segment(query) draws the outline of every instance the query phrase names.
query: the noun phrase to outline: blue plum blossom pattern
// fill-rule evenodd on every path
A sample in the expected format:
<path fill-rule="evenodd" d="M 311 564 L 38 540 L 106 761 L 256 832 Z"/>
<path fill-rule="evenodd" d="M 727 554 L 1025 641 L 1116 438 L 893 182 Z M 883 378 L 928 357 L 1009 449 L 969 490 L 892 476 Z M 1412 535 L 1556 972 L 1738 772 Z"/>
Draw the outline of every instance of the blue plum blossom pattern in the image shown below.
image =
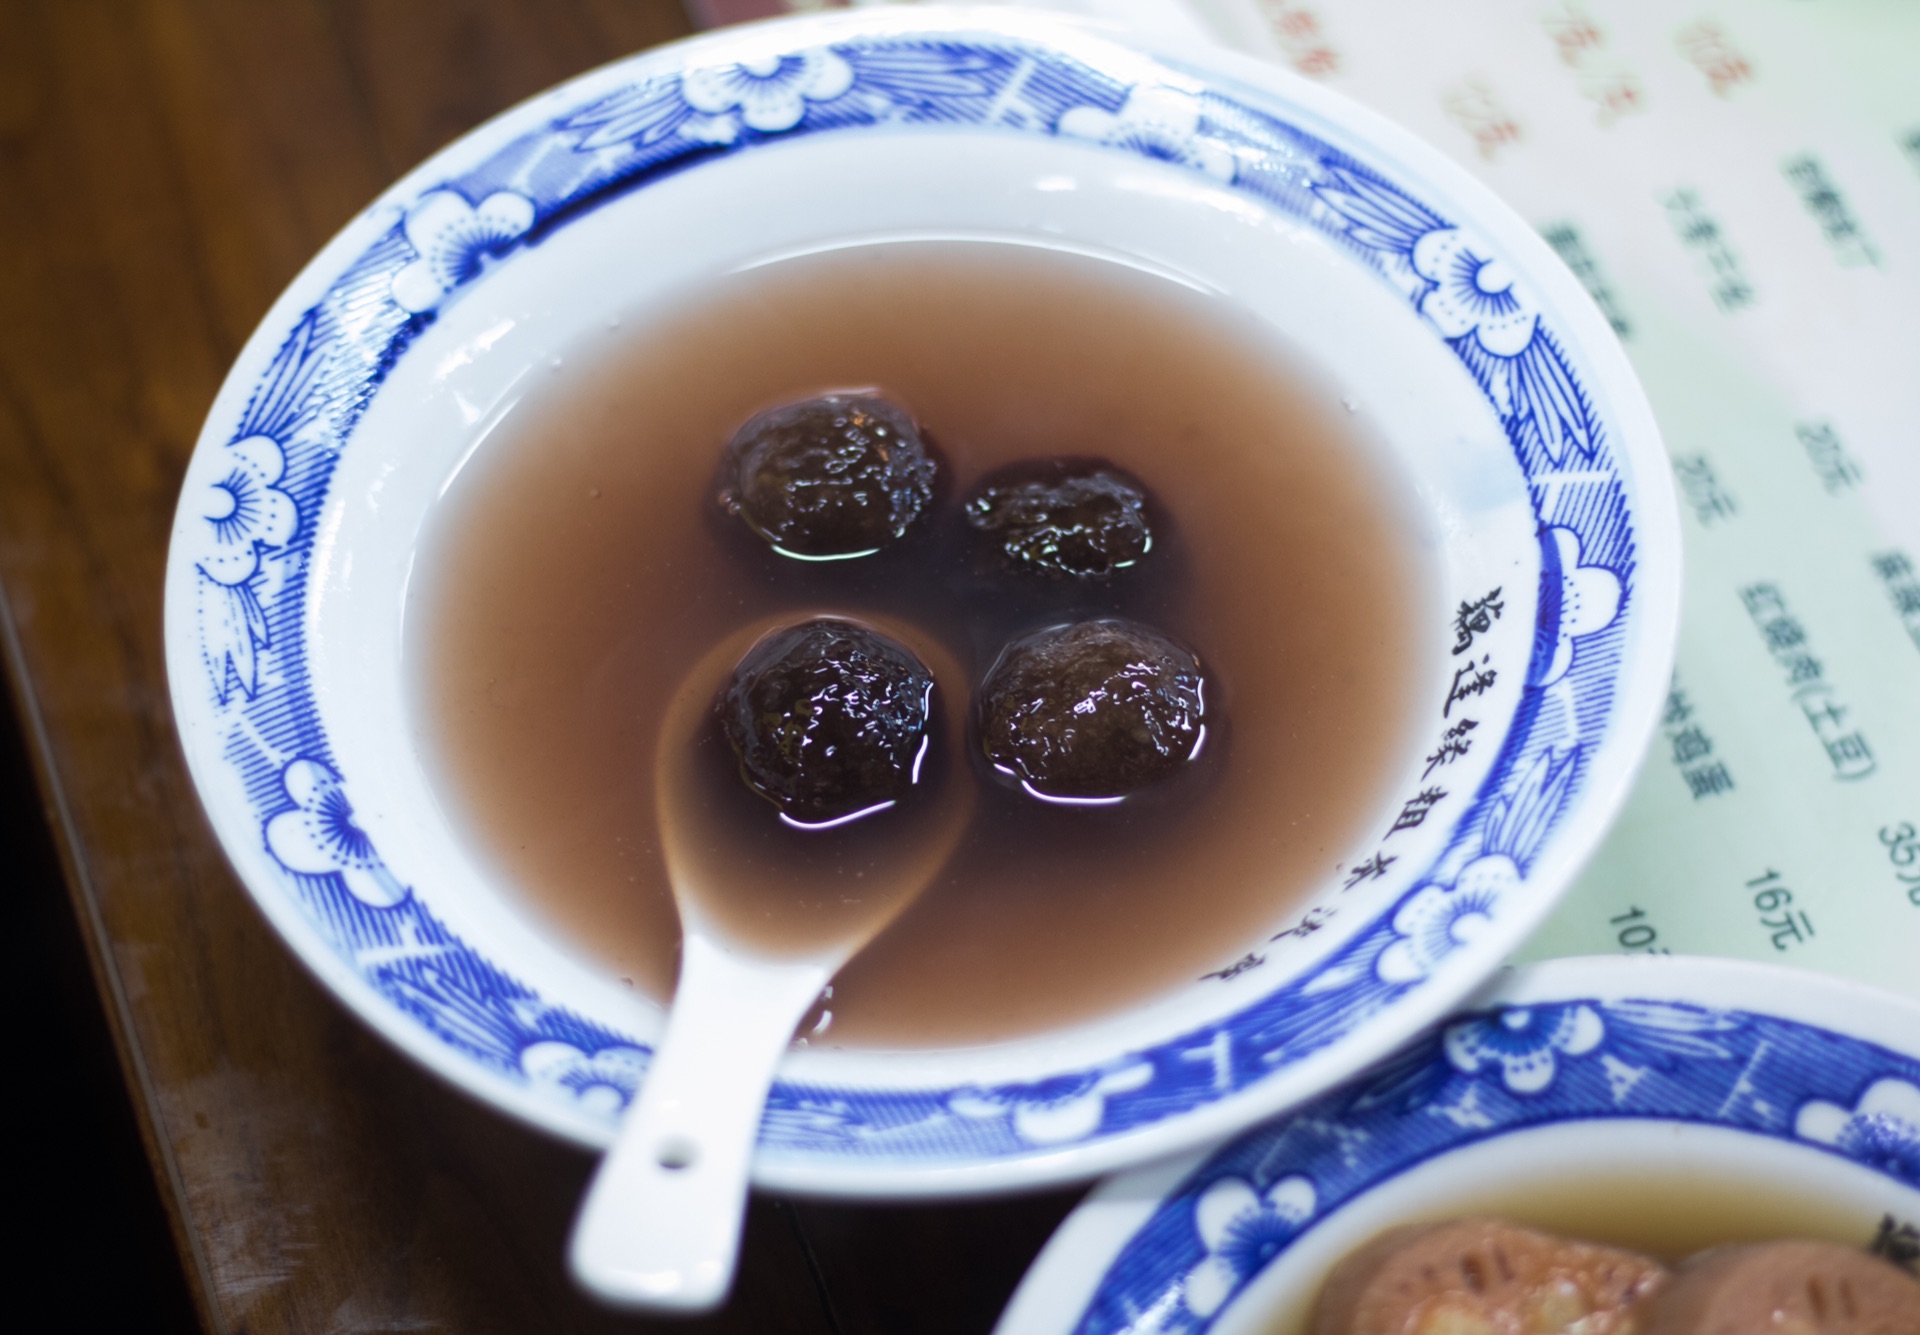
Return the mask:
<path fill-rule="evenodd" d="M 475 205 L 455 190 L 443 189 L 428 192 L 407 211 L 404 232 L 418 257 L 392 275 L 392 298 L 407 311 L 417 314 L 434 311 L 452 290 L 477 277 L 486 260 L 502 253 L 526 233 L 535 219 L 534 204 L 526 196 L 510 190 L 495 191 Z"/>
<path fill-rule="evenodd" d="M 1803 1104 L 1795 1119 L 1795 1132 L 1802 1138 L 1831 1148 L 1920 1188 L 1920 1086 L 1898 1078 L 1883 1078 L 1870 1085 L 1850 1107 L 1816 1099 Z"/>
<path fill-rule="evenodd" d="M 291 540 L 299 519 L 293 499 L 279 486 L 285 471 L 285 458 L 278 443 L 268 436 L 254 435 L 231 444 L 223 457 L 227 466 L 223 474 L 203 489 L 199 514 L 211 531 L 211 547 L 194 564 L 211 581 L 228 589 L 243 586 L 257 574 L 262 552 L 283 547 Z"/>
<path fill-rule="evenodd" d="M 303 758 L 289 763 L 281 775 L 285 796 L 295 805 L 266 821 L 265 836 L 269 850 L 287 870 L 311 876 L 338 876 L 349 893 L 362 904 L 388 908 L 406 899 L 409 890 L 397 883 L 375 851 L 371 841 L 353 818 L 353 810 L 339 776 L 324 762 Z"/>
<path fill-rule="evenodd" d="M 533 1085 L 579 1102 L 583 1107 L 612 1118 L 622 1112 L 635 1094 L 649 1062 L 649 1051 L 630 1044 L 611 1044 L 589 1054 L 571 1043 L 550 1039 L 529 1044 L 519 1052 L 519 1064 Z"/>
<path fill-rule="evenodd" d="M 203 656 L 219 701 L 225 703 L 236 685 L 249 699 L 259 691 L 259 653 L 270 646 L 272 636 L 258 595 L 263 557 L 290 544 L 299 523 L 294 500 L 280 487 L 286 468 L 280 444 L 266 435 L 253 435 L 232 444 L 223 456 L 224 471 L 201 490 L 198 517 L 205 522 L 209 540 L 197 562 L 199 613 L 204 630 Z"/>
<path fill-rule="evenodd" d="M 1099 1127 L 1108 1097 L 1138 1090 L 1149 1083 L 1154 1073 L 1151 1064 L 1134 1062 L 1111 1071 L 1087 1073 L 1050 1082 L 1038 1088 L 999 1091 L 963 1090 L 947 1101 L 950 1111 L 973 1121 L 1006 1120 L 1012 1133 L 1025 1143 L 1037 1146 L 1071 1143 L 1083 1139 Z"/>
<path fill-rule="evenodd" d="M 1538 305 L 1491 246 L 1358 167 L 1334 167 L 1314 187 L 1316 194 L 1340 219 L 1351 240 L 1378 253 L 1405 285 L 1417 309 L 1435 327 L 1492 401 L 1523 461 L 1559 468 L 1571 458 L 1594 462 L 1604 445 L 1605 432 L 1563 349 L 1541 319 Z"/>
<path fill-rule="evenodd" d="M 1540 686 L 1549 686 L 1563 679 L 1573 667 L 1576 640 L 1599 633 L 1617 620 L 1623 599 L 1622 583 L 1614 571 L 1602 564 L 1583 564 L 1580 537 L 1571 527 L 1554 526 L 1547 529 L 1548 560 L 1543 582 L 1547 587 L 1547 609 L 1543 609 L 1543 622 L 1549 609 L 1556 618 L 1553 651 L 1537 681 Z"/>
<path fill-rule="evenodd" d="M 311 317 L 301 321 L 284 342 L 240 419 L 225 451 L 195 458 L 187 486 L 188 499 L 197 499 L 196 598 L 202 634 L 201 655 L 218 705 L 227 705 L 236 688 L 249 701 L 260 693 L 262 655 L 275 641 L 262 600 L 275 583 L 273 566 L 288 550 L 300 528 L 298 506 L 286 488 L 286 447 L 310 421 L 313 384 L 326 361 Z"/>
<path fill-rule="evenodd" d="M 1202 134 L 1202 114 L 1198 96 L 1173 87 L 1144 85 L 1134 88 L 1116 112 L 1089 106 L 1076 107 L 1061 117 L 1058 129 L 1064 135 L 1126 150 L 1139 156 L 1196 169 L 1222 183 L 1233 181 L 1236 163 L 1231 149 L 1217 137 Z"/>
<path fill-rule="evenodd" d="M 1519 357 L 1534 340 L 1539 318 L 1535 309 L 1515 292 L 1515 278 L 1503 262 L 1481 253 L 1459 227 L 1439 227 L 1425 233 L 1414 244 L 1410 253 L 1414 269 L 1432 284 L 1420 301 L 1420 310 L 1448 340 L 1472 338 L 1489 354 L 1508 359 Z"/>
<path fill-rule="evenodd" d="M 1523 883 L 1519 866 L 1505 853 L 1491 852 L 1473 860 L 1450 885 L 1426 881 L 1397 910 L 1391 923 L 1395 938 L 1379 956 L 1376 967 L 1381 980 L 1394 983 L 1411 982 L 1426 978 L 1446 957 L 1467 946 L 1490 927 L 1502 901 Z"/>
<path fill-rule="evenodd" d="M 1578 1057 L 1593 1051 L 1605 1037 L 1605 1027 L 1594 1007 L 1583 1003 L 1566 1006 L 1517 1007 L 1450 1025 L 1443 1033 L 1443 1050 L 1452 1069 L 1472 1075 L 1496 1067 L 1508 1092 L 1535 1096 L 1551 1086 L 1558 1071 L 1558 1056 Z"/>
<path fill-rule="evenodd" d="M 1185 1306 L 1196 1315 L 1207 1318 L 1220 1309 L 1248 1277 L 1256 1274 L 1291 1241 L 1314 1214 L 1317 1198 L 1311 1179 L 1296 1174 L 1282 1179 L 1260 1194 L 1246 1179 L 1230 1175 L 1214 1181 L 1199 1197 L 1193 1210 L 1194 1228 L 1205 1249 L 1206 1257 L 1186 1273 L 1181 1290 Z"/>
<path fill-rule="evenodd" d="M 1523 884 L 1526 867 L 1538 851 L 1572 788 L 1579 751 L 1576 747 L 1563 756 L 1544 750 L 1515 784 L 1512 792 L 1496 800 L 1478 835 L 1480 849 L 1451 882 L 1424 881 L 1396 909 L 1390 922 L 1394 940 L 1377 956 L 1376 971 L 1383 981 L 1400 984 L 1425 978 L 1445 959 L 1471 942 L 1491 924 L 1500 907 Z"/>
<path fill-rule="evenodd" d="M 1610 728 L 1622 672 L 1617 633 L 1629 607 L 1639 523 L 1609 436 L 1554 335 L 1555 317 L 1511 275 L 1499 250 L 1339 144 L 1300 127 L 1280 100 L 1090 42 L 1069 52 L 1030 37 L 945 29 L 929 18 L 926 31 L 893 30 L 681 69 L 644 61 L 626 84 L 603 77 L 573 105 L 532 104 L 482 153 L 450 151 L 443 175 L 342 268 L 312 307 L 294 318 L 221 447 L 194 457 L 196 636 L 206 670 L 213 763 L 231 766 L 284 881 L 254 892 L 291 896 L 321 942 L 391 1008 L 489 1073 L 612 1126 L 628 1076 L 637 1081 L 646 1045 L 549 1004 L 448 931 L 389 869 L 355 819 L 309 676 L 302 636 L 313 538 L 340 458 L 387 371 L 443 307 L 521 245 L 672 172 L 809 134 L 974 130 L 1068 138 L 1221 188 L 1329 238 L 1392 287 L 1458 357 L 1505 428 L 1521 470 L 1537 482 L 1576 462 L 1580 475 L 1533 488 L 1548 561 L 1559 559 L 1558 595 L 1526 691 L 1571 691 L 1577 727 L 1517 733 L 1451 830 L 1447 852 L 1320 967 L 1216 1024 L 1078 1072 L 986 1090 L 848 1090 L 776 1085 L 763 1142 L 792 1155 L 959 1159 L 1020 1156 L 1124 1133 L 1202 1108 L 1292 1067 L 1395 1004 L 1526 890 L 1526 876 L 1580 782 L 1580 759 Z M 1614 609 L 1603 631 L 1592 608 Z"/>
<path fill-rule="evenodd" d="M 681 79 L 681 93 L 689 107 L 713 117 L 737 112 L 742 125 L 757 132 L 774 133 L 789 130 L 800 122 L 809 102 L 830 102 L 850 90 L 855 76 L 848 62 L 830 49 L 814 48 L 787 54 L 772 54 L 742 62 L 691 69 Z"/>

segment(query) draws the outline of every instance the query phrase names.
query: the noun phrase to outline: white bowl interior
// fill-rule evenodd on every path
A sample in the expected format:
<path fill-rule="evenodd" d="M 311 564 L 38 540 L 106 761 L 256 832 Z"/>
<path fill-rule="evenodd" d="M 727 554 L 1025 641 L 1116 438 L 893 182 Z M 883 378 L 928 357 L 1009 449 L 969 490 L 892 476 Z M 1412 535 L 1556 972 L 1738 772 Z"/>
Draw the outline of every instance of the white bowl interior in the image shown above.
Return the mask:
<path fill-rule="evenodd" d="M 1527 490 L 1499 422 L 1463 368 L 1379 281 L 1315 233 L 1184 171 L 1071 144 L 956 131 L 932 135 L 804 140 L 713 163 L 610 202 L 507 260 L 447 306 L 387 375 L 338 469 L 314 553 L 307 628 L 313 689 L 329 721 L 341 771 L 353 777 L 356 814 L 398 880 L 429 896 L 435 913 L 486 957 L 504 959 L 543 997 L 646 1039 L 658 1032 L 662 1013 L 558 937 L 474 847 L 432 786 L 401 660 L 404 610 L 424 532 L 451 480 L 547 367 L 617 321 L 628 328 L 703 280 L 784 255 L 885 240 L 967 238 L 1070 249 L 1145 268 L 1229 297 L 1271 325 L 1328 393 L 1352 405 L 1356 424 L 1412 487 L 1430 560 L 1434 644 L 1455 607 L 1500 585 L 1510 603 L 1487 643 L 1509 661 L 1527 658 L 1541 562 Z M 1396 839 L 1402 870 L 1344 895 L 1332 878 L 1310 903 L 1340 900 L 1341 916 L 1322 933 L 1269 944 L 1270 926 L 1249 942 L 1274 959 L 1258 978 L 1196 984 L 1090 1026 L 981 1048 L 942 1052 L 804 1051 L 786 1067 L 794 1078 L 838 1084 L 941 1084 L 1033 1078 L 1068 1062 L 1083 1066 L 1206 1023 L 1334 952 L 1440 854 L 1447 831 L 1437 825 Z M 1474 791 L 1500 752 L 1492 735 L 1449 772 L 1457 791 Z M 1510 672 L 1478 703 L 1497 728 L 1512 716 L 1523 682 Z M 866 196 L 854 230 L 838 182 L 852 175 L 889 182 Z M 1410 737 L 1393 795 L 1417 778 L 1424 737 Z M 1430 690 L 1440 700 L 1447 684 L 1436 660 Z"/>

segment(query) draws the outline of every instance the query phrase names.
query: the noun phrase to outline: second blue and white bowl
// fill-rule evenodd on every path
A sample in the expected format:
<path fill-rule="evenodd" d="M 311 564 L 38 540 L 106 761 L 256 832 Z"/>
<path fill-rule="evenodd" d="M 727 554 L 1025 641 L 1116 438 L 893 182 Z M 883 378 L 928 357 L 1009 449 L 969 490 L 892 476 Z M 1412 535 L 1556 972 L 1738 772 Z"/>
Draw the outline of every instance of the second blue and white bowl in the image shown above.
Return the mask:
<path fill-rule="evenodd" d="M 1810 1236 L 1875 1249 L 1910 1268 L 1920 1261 L 1920 1007 L 1903 997 L 1797 970 L 1691 957 L 1561 959 L 1515 972 L 1448 1021 L 1358 1079 L 1224 1145 L 1106 1182 L 1060 1227 L 1015 1294 L 996 1335 L 1299 1335 L 1329 1269 L 1378 1233 L 1403 1224 L 1489 1213 L 1616 1245 L 1680 1254 L 1722 1242 Z"/>

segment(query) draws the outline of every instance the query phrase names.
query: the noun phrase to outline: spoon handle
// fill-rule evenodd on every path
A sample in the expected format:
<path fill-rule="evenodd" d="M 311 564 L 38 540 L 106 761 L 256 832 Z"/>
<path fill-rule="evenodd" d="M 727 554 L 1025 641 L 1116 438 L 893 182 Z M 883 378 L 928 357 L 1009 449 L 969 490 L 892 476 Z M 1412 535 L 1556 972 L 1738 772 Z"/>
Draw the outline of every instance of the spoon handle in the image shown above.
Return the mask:
<path fill-rule="evenodd" d="M 577 1217 L 570 1245 L 571 1268 L 582 1285 L 611 1304 L 684 1312 L 706 1311 L 724 1300 L 734 1272 L 747 1195 L 749 1166 L 768 1090 L 795 1027 L 829 980 L 833 969 L 821 960 L 778 960 L 729 954 L 703 934 L 689 930 L 667 1031 L 613 1145 L 602 1161 Z"/>

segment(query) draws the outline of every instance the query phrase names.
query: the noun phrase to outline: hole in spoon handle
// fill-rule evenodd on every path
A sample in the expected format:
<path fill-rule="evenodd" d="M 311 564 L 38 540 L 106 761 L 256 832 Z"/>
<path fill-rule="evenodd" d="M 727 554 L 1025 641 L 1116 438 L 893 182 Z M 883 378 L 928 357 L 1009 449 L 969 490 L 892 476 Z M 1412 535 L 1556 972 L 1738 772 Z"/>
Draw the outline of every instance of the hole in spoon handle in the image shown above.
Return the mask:
<path fill-rule="evenodd" d="M 672 1172 L 678 1172 L 693 1168 L 697 1165 L 701 1157 L 698 1143 L 688 1136 L 669 1136 L 656 1143 L 655 1158 L 660 1167 Z"/>

